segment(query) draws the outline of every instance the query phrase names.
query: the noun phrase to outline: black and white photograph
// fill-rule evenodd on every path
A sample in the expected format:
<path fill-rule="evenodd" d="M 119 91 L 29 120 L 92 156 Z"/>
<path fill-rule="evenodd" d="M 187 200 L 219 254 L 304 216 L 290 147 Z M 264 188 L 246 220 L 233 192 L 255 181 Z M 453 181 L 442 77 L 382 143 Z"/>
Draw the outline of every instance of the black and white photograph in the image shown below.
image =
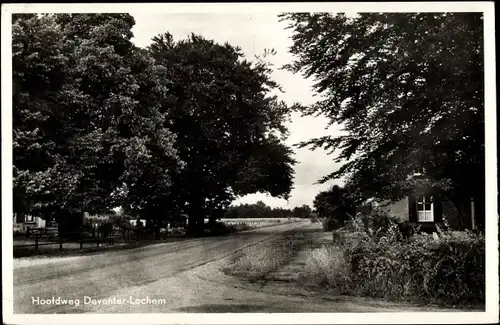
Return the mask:
<path fill-rule="evenodd" d="M 3 315 L 6 324 L 151 324 L 423 323 L 497 323 L 499 316 L 498 255 L 498 219 L 494 13 L 494 2 L 422 3 L 364 3 L 48 4 L 2 5 L 2 179 Z"/>

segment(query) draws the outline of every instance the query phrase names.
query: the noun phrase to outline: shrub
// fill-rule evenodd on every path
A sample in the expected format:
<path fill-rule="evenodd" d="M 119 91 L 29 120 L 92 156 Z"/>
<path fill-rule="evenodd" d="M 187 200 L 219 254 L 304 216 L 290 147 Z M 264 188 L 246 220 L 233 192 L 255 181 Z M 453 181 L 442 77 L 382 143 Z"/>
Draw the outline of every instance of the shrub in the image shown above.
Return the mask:
<path fill-rule="evenodd" d="M 436 241 L 430 235 L 416 235 L 406 241 L 394 240 L 401 237 L 399 234 L 382 237 L 378 240 L 368 240 L 362 241 L 347 252 L 350 258 L 352 281 L 355 285 L 352 289 L 357 294 L 390 299 L 406 299 L 451 304 L 484 303 L 485 280 L 484 251 L 484 238 L 472 235 L 460 238 L 455 236 L 445 236 Z M 389 232 L 399 232 L 398 227 L 392 227 Z"/>
<path fill-rule="evenodd" d="M 392 229 L 392 236 L 398 236 L 397 240 L 406 239 L 416 234 L 420 233 L 420 226 L 406 221 L 401 221 L 399 218 L 391 216 L 386 212 L 380 209 L 374 208 L 369 210 L 365 210 L 357 214 L 355 218 L 350 219 L 346 224 L 345 229 L 354 232 L 358 232 L 362 231 L 367 233 L 369 236 L 381 238 L 386 237 L 390 229 Z M 397 227 L 399 231 L 394 232 L 395 227 Z"/>
<path fill-rule="evenodd" d="M 338 254 L 329 254 L 317 252 L 316 264 L 325 266 L 315 266 L 316 269 L 331 269 L 318 278 L 323 279 L 332 286 L 339 286 L 343 290 L 347 282 L 350 286 L 349 290 L 354 294 L 389 299 L 424 301 L 434 303 L 460 305 L 484 303 L 485 297 L 485 257 L 484 236 L 469 232 L 455 232 L 441 229 L 437 241 L 432 235 L 420 233 L 418 228 L 410 224 L 389 218 L 384 214 L 376 211 L 372 214 L 359 214 L 348 222 L 346 226 L 332 232 L 333 244 L 342 252 L 342 256 L 349 270 L 349 280 L 336 283 L 336 278 L 331 279 L 329 273 L 345 279 L 345 268 L 332 267 L 319 256 L 328 255 L 330 259 L 340 260 Z"/>
<path fill-rule="evenodd" d="M 242 222 L 228 224 L 223 222 L 216 222 L 214 223 L 210 223 L 207 225 L 206 232 L 211 235 L 223 235 L 232 233 L 242 231 L 253 229 L 253 227 L 252 227 L 246 223 Z"/>
<path fill-rule="evenodd" d="M 113 231 L 113 223 L 109 222 L 107 222 L 102 224 L 101 224 L 98 229 L 98 232 L 102 234 L 103 238 L 105 238 L 109 236 Z"/>
<path fill-rule="evenodd" d="M 115 226 L 122 230 L 131 230 L 132 228 L 132 226 L 129 220 L 129 217 L 121 215 L 117 215 L 112 217 L 111 216 L 110 222 Z"/>
<path fill-rule="evenodd" d="M 338 229 L 342 226 L 341 222 L 340 222 L 333 217 L 327 217 L 329 218 L 324 218 L 322 221 L 323 230 L 326 231 L 331 231 L 337 229 Z"/>

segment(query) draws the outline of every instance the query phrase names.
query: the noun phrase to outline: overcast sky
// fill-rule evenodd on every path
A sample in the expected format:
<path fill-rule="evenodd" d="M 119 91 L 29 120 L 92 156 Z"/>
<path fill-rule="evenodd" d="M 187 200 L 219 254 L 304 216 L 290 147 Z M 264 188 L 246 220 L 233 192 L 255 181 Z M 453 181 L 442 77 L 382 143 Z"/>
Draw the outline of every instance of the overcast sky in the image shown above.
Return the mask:
<path fill-rule="evenodd" d="M 161 33 L 170 32 L 176 40 L 183 39 L 192 32 L 221 43 L 228 42 L 235 46 L 240 46 L 248 59 L 252 59 L 256 55 L 262 54 L 266 48 L 274 48 L 278 53 L 269 59 L 277 68 L 291 61 L 293 56 L 287 51 L 292 42 L 289 38 L 291 31 L 283 29 L 288 24 L 278 21 L 277 15 L 273 13 L 255 14 L 215 14 L 211 13 L 189 14 L 133 14 L 136 21 L 133 41 L 139 46 L 143 47 L 151 44 L 151 38 Z M 316 194 L 322 190 L 337 182 L 319 185 L 313 185 L 316 181 L 339 167 L 322 149 L 313 151 L 305 149 L 294 149 L 298 163 L 295 168 L 294 188 L 288 201 L 271 197 L 260 193 L 249 195 L 238 199 L 235 203 L 252 203 L 261 200 L 272 207 L 280 207 L 291 208 L 305 204 L 311 205 Z M 281 84 L 285 93 L 278 96 L 289 104 L 299 102 L 306 105 L 315 101 L 311 87 L 312 81 L 286 71 L 275 69 L 273 76 L 274 80 Z M 337 132 L 336 128 L 325 129 L 327 125 L 327 119 L 319 117 L 302 117 L 298 114 L 294 114 L 289 125 L 290 136 L 287 142 L 291 145 L 312 138 Z"/>

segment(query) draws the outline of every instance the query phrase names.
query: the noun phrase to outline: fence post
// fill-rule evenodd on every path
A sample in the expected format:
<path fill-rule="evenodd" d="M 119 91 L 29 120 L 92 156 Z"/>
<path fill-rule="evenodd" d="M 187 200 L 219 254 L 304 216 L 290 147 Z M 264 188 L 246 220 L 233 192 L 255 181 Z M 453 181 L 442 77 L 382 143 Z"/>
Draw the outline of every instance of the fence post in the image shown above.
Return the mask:
<path fill-rule="evenodd" d="M 35 254 L 38 254 L 39 250 L 38 243 L 39 245 L 39 239 L 38 234 L 35 234 Z"/>
<path fill-rule="evenodd" d="M 97 244 L 97 248 L 99 248 L 99 240 L 98 238 L 96 242 Z"/>
<path fill-rule="evenodd" d="M 63 249 L 63 242 L 62 238 L 59 238 L 59 246 L 61 252 Z"/>
<path fill-rule="evenodd" d="M 84 240 L 80 239 L 80 249 L 84 248 L 83 247 L 83 241 Z"/>

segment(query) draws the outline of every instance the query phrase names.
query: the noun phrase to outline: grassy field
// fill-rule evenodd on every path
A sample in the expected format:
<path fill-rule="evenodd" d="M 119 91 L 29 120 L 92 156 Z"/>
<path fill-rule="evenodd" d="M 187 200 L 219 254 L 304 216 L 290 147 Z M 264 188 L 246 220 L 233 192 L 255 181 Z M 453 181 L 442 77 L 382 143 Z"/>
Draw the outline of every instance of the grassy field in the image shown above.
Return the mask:
<path fill-rule="evenodd" d="M 253 228 L 258 228 L 262 227 L 275 225 L 282 224 L 290 222 L 296 222 L 302 220 L 298 218 L 247 218 L 227 219 L 225 218 L 220 220 L 227 224 L 239 224 L 244 223 Z M 205 220 L 208 222 L 208 219 Z"/>

